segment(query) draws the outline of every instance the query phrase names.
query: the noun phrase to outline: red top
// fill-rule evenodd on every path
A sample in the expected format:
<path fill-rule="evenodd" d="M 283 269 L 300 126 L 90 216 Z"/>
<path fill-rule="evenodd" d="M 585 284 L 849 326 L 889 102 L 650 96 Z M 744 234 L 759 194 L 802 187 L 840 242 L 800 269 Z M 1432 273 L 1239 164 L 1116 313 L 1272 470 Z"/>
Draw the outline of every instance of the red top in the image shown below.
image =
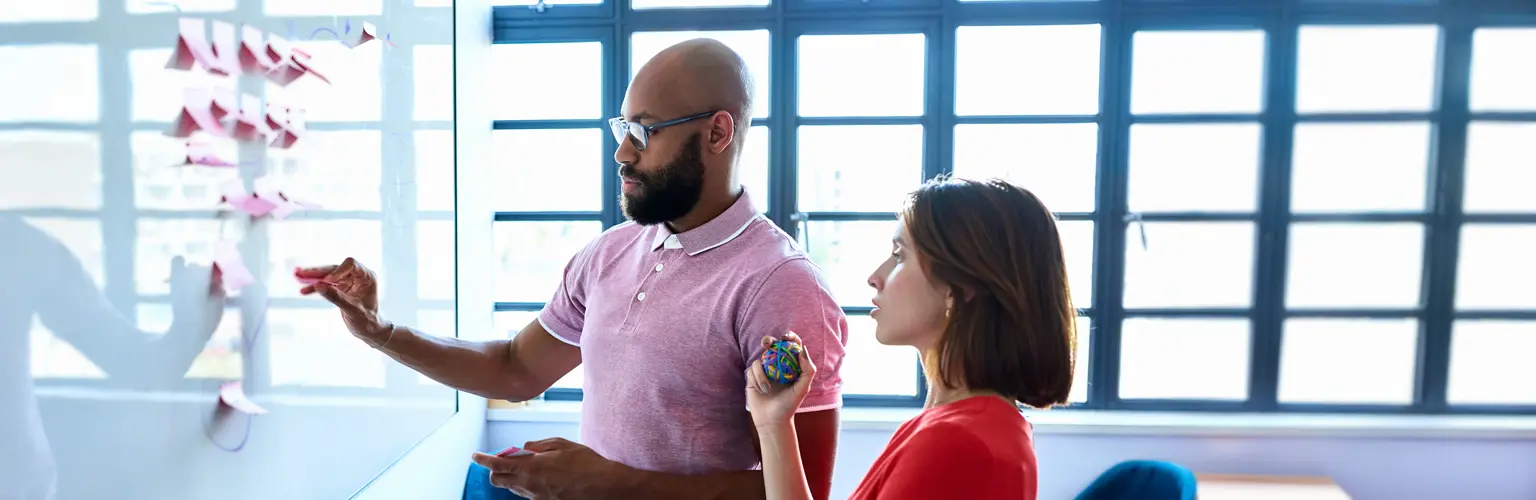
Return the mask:
<path fill-rule="evenodd" d="M 1037 468 L 1030 427 L 1018 409 L 999 397 L 974 397 L 928 409 L 900 427 L 850 498 L 858 500 L 1004 499 L 1035 499 L 1037 494 Z"/>

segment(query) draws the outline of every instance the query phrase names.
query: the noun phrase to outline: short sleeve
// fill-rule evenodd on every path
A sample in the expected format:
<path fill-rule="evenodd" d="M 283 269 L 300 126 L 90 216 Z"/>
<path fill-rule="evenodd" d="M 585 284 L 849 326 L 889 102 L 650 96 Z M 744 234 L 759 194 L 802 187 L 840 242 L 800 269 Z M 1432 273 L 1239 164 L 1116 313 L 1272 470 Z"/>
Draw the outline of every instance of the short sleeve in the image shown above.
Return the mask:
<path fill-rule="evenodd" d="M 799 335 L 810 353 L 818 371 L 812 386 L 799 411 L 804 412 L 833 409 L 841 406 L 841 370 L 847 344 L 847 321 L 840 306 L 833 299 L 818 269 L 805 258 L 796 258 L 779 265 L 765 278 L 738 318 L 738 338 L 744 366 L 762 355 L 761 339 L 765 336 L 780 337 L 791 331 Z"/>
<path fill-rule="evenodd" d="M 538 320 L 543 328 L 554 337 L 571 345 L 580 346 L 585 317 L 589 270 L 592 256 L 602 237 L 598 237 L 576 253 L 568 262 L 563 272 L 562 278 L 553 295 L 538 316 Z"/>
<path fill-rule="evenodd" d="M 1017 498 L 1025 483 L 1017 464 L 1003 464 L 995 457 L 986 443 L 975 434 L 957 425 L 936 425 L 917 431 L 900 449 L 900 459 L 896 460 L 877 496 L 878 500 L 912 500 L 942 498 Z"/>

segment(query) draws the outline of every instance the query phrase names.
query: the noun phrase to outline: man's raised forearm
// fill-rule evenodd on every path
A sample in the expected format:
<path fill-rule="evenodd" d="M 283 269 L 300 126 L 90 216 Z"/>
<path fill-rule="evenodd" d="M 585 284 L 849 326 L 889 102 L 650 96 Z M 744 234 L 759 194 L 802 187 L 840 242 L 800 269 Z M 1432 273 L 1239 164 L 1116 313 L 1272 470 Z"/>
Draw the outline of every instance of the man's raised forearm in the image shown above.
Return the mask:
<path fill-rule="evenodd" d="M 489 399 L 513 399 L 517 396 L 515 369 L 509 355 L 508 341 L 470 341 L 427 334 L 406 326 L 386 324 L 385 328 L 367 340 L 370 345 L 410 368 L 442 384 Z"/>

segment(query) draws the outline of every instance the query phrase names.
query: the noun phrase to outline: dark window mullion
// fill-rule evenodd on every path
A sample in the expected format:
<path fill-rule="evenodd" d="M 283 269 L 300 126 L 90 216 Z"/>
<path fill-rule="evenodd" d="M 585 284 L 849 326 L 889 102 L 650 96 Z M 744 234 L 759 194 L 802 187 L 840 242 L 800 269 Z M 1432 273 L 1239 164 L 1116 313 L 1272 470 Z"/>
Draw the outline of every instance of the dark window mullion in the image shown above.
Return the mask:
<path fill-rule="evenodd" d="M 1291 171 L 1294 130 L 1296 121 L 1295 104 L 1296 97 L 1297 35 L 1299 27 L 1288 13 L 1271 23 L 1267 30 L 1266 93 L 1262 154 L 1261 183 L 1259 187 L 1260 215 L 1257 231 L 1254 290 L 1254 315 L 1252 319 L 1249 362 L 1248 409 L 1258 411 L 1273 411 L 1278 405 L 1278 389 L 1285 306 L 1284 302 L 1287 273 L 1288 236 L 1290 223 Z"/>
<path fill-rule="evenodd" d="M 1099 151 L 1096 184 L 1095 231 L 1092 314 L 1090 339 L 1089 396 L 1085 407 L 1105 409 L 1118 407 L 1124 278 L 1124 239 L 1126 206 L 1128 151 L 1130 70 L 1131 66 L 1131 32 L 1121 13 L 1117 12 L 1102 21 L 1101 42 Z"/>
<path fill-rule="evenodd" d="M 603 106 L 606 118 L 619 116 L 630 70 L 630 41 L 624 30 L 624 20 L 631 4 L 628 0 L 607 0 L 614 5 L 611 42 L 605 44 Z M 604 153 L 599 165 L 602 188 L 602 223 L 605 230 L 623 222 L 625 218 L 619 205 L 619 181 L 614 157 L 619 146 L 612 133 L 604 133 Z"/>
<path fill-rule="evenodd" d="M 1457 22 L 1442 25 L 1438 107 L 1442 118 L 1436 129 L 1432 158 L 1435 163 L 1429 172 L 1427 195 L 1432 214 L 1430 226 L 1425 228 L 1424 281 L 1421 287 L 1425 318 L 1420 325 L 1419 353 L 1415 404 L 1425 412 L 1442 412 L 1447 410 L 1447 392 L 1456 285 L 1468 124 L 1473 28 L 1470 23 Z"/>

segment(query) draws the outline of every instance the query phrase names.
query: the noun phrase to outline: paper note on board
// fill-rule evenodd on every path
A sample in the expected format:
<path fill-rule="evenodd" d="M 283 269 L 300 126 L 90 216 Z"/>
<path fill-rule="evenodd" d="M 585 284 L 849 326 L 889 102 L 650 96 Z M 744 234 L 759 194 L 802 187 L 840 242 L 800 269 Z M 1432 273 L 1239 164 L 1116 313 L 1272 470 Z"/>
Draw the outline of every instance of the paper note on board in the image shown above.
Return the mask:
<path fill-rule="evenodd" d="M 312 61 L 313 57 L 306 52 L 297 48 L 292 48 L 292 62 L 294 66 L 319 79 L 327 84 L 331 83 L 329 79 L 315 69 L 315 65 Z"/>
<path fill-rule="evenodd" d="M 196 88 L 187 88 L 184 94 L 183 106 L 167 135 L 180 138 L 189 137 L 195 133 L 201 131 L 217 136 L 226 136 L 227 132 L 213 109 L 214 103 L 212 93 L 208 90 Z M 228 105 L 227 98 L 225 105 Z"/>
<path fill-rule="evenodd" d="M 237 411 L 251 415 L 258 415 L 265 414 L 269 411 L 258 405 L 249 399 L 244 392 L 240 381 L 232 381 L 222 385 L 220 389 L 220 401 L 226 405 Z"/>
<path fill-rule="evenodd" d="M 253 217 L 260 217 L 270 214 L 278 205 L 277 200 L 264 198 L 258 195 L 245 191 L 241 180 L 234 180 L 225 184 L 223 188 L 223 201 L 232 207 Z"/>
<path fill-rule="evenodd" d="M 219 242 L 215 250 L 213 264 L 219 271 L 226 291 L 230 293 L 236 292 L 242 288 L 255 282 L 255 277 L 243 263 L 242 257 L 235 242 L 229 241 Z"/>
<path fill-rule="evenodd" d="M 287 149 L 292 147 L 305 132 L 304 110 L 300 109 L 276 107 L 269 104 L 268 111 L 267 124 L 272 128 L 274 137 L 269 146 L 274 148 Z"/>
<path fill-rule="evenodd" d="M 350 47 L 354 48 L 368 42 L 380 38 L 377 34 L 377 29 L 373 24 L 366 22 L 361 22 L 361 26 L 356 35 L 352 35 L 347 42 Z M 349 19 L 344 30 L 351 36 L 351 25 Z"/>
<path fill-rule="evenodd" d="M 270 35 L 267 41 L 267 56 L 273 63 L 265 75 L 268 80 L 280 86 L 286 86 L 305 74 L 306 70 L 302 63 L 295 65 L 295 50 L 287 40 L 275 35 Z"/>
<path fill-rule="evenodd" d="M 210 144 L 201 142 L 188 142 L 187 145 L 188 150 L 184 164 L 223 168 L 229 168 L 236 167 L 239 165 L 219 157 Z"/>
<path fill-rule="evenodd" d="M 253 95 L 246 94 L 241 97 L 241 104 L 234 125 L 233 138 L 242 141 L 259 141 L 263 143 L 269 142 L 268 138 L 272 132 L 262 111 L 260 99 Z"/>
<path fill-rule="evenodd" d="M 180 18 L 179 23 L 179 32 L 177 42 L 171 58 L 166 67 L 171 69 L 190 70 L 195 66 L 200 66 L 213 73 L 221 75 L 229 75 L 238 74 L 240 68 L 234 33 L 234 27 L 228 23 L 214 22 L 214 43 L 210 43 L 207 34 L 207 24 L 203 19 L 193 18 Z"/>
<path fill-rule="evenodd" d="M 260 198 L 276 205 L 272 210 L 270 214 L 274 219 L 283 220 L 300 210 L 307 208 L 312 205 L 291 198 L 278 187 L 276 180 L 269 176 L 264 176 L 255 180 L 254 194 Z"/>

